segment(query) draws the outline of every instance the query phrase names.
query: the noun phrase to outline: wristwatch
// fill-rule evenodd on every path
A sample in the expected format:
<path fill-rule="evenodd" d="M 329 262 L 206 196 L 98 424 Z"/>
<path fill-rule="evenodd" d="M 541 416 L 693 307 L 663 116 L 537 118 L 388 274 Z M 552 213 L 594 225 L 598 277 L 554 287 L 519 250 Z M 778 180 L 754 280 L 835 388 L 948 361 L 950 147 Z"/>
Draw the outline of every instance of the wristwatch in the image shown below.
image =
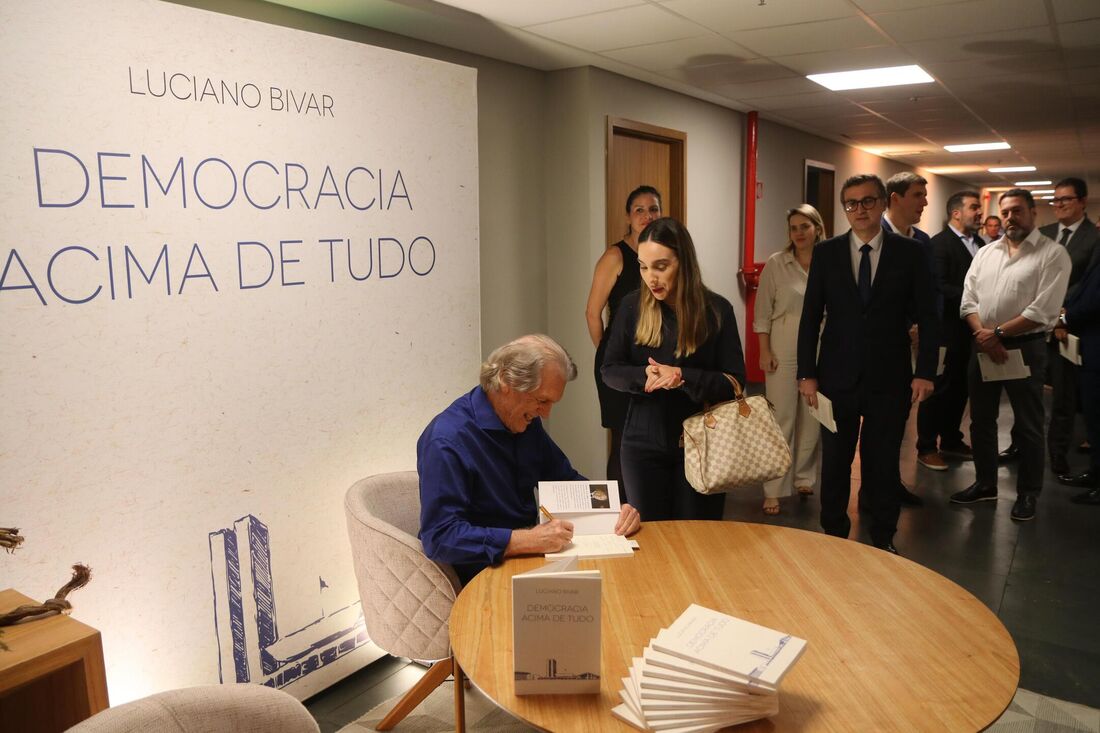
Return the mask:
<path fill-rule="evenodd" d="M 999 325 L 994 328 L 994 334 L 997 338 L 1002 339 L 1006 336 L 1005 335 L 1001 327 Z"/>
<path fill-rule="evenodd" d="M 1065 313 L 1061 313 L 1058 318 L 1059 324 L 1063 327 L 1068 327 Z"/>

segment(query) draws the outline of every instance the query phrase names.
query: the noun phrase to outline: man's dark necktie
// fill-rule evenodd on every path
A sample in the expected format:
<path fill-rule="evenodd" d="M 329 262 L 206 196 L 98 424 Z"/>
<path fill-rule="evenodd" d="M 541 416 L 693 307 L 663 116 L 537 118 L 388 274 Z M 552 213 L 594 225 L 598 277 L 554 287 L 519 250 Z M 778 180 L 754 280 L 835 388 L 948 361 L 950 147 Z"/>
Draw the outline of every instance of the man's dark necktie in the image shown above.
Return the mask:
<path fill-rule="evenodd" d="M 1067 245 L 1069 239 L 1072 233 L 1071 229 L 1065 228 L 1062 232 L 1059 242 L 1063 246 Z"/>
<path fill-rule="evenodd" d="M 860 296 L 864 306 L 868 305 L 871 298 L 871 271 L 870 252 L 872 248 L 869 244 L 863 244 L 860 249 L 861 253 L 861 258 L 859 266 L 858 283 L 858 288 Z"/>

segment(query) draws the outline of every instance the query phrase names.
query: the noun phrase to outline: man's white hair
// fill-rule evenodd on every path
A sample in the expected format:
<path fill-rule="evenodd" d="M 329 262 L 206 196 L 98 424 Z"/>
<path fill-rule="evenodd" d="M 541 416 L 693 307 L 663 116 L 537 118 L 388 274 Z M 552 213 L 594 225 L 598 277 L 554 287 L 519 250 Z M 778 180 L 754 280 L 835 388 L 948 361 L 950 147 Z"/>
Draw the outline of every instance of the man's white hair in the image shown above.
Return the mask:
<path fill-rule="evenodd" d="M 577 367 L 565 349 L 550 337 L 542 334 L 530 334 L 518 338 L 494 350 L 480 367 L 480 385 L 485 392 L 497 392 L 503 383 L 520 392 L 532 392 L 540 387 L 544 369 L 551 364 L 559 368 L 566 381 L 573 381 L 577 375 Z"/>

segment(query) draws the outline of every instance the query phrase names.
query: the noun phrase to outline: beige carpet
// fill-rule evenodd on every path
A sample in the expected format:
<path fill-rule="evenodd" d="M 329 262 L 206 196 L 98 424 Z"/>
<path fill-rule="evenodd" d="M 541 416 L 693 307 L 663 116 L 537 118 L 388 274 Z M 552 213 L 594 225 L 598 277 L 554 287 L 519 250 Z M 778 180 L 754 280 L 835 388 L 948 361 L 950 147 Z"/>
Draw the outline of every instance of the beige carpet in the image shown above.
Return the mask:
<path fill-rule="evenodd" d="M 987 729 L 987 733 L 1066 733 L 1077 732 L 1100 733 L 1100 710 L 1043 696 L 1020 688 L 1003 716 Z M 454 730 L 453 683 L 448 681 L 433 693 L 408 717 L 395 728 L 396 733 L 443 733 Z M 466 695 L 466 718 L 468 731 L 479 733 L 527 733 L 536 730 L 518 721 L 489 701 L 476 690 L 470 689 Z M 399 698 L 395 697 L 381 704 L 353 723 L 341 729 L 338 733 L 360 733 L 372 731 Z"/>

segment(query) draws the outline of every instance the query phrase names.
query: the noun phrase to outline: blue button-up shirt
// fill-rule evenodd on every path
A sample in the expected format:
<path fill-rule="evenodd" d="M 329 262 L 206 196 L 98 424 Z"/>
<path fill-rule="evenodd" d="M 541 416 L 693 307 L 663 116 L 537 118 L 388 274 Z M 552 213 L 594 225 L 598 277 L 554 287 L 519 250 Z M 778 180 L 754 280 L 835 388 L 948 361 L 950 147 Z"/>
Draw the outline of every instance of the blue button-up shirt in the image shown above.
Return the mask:
<path fill-rule="evenodd" d="M 484 567 L 501 562 L 513 529 L 535 526 L 539 514 L 534 493 L 539 480 L 584 480 L 545 431 L 540 418 L 534 419 L 522 433 L 511 433 L 500 420 L 483 390 L 478 386 L 455 401 L 428 425 L 417 443 L 417 468 L 420 476 L 421 526 L 419 535 L 428 558 L 453 565 L 464 584 Z"/>

